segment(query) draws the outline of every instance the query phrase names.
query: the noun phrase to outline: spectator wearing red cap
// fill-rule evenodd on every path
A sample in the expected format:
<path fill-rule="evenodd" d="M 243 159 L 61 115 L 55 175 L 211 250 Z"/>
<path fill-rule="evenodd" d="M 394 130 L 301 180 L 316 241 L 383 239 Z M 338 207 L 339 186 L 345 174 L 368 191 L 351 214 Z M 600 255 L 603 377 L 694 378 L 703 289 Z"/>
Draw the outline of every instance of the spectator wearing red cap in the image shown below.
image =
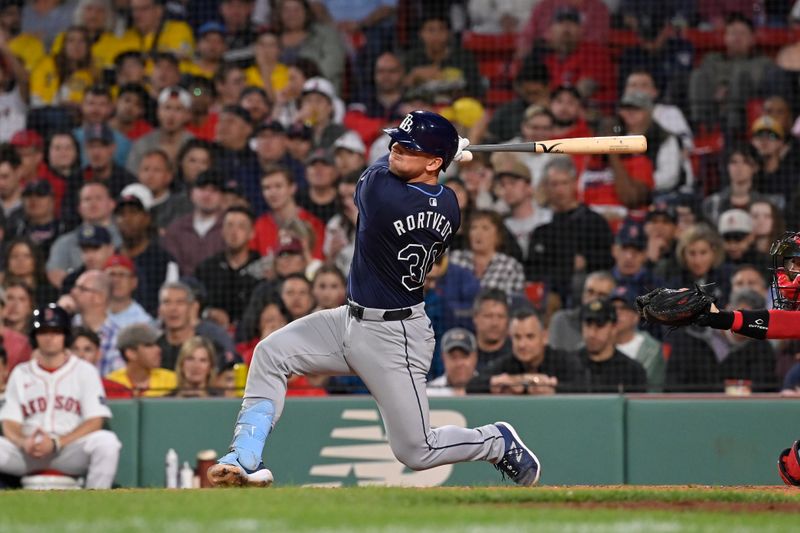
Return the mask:
<path fill-rule="evenodd" d="M 44 180 L 36 180 L 26 183 L 22 193 L 22 210 L 15 211 L 6 222 L 6 238 L 23 237 L 29 238 L 38 245 L 44 257 L 48 256 L 51 247 L 57 237 L 66 232 L 66 224 L 55 216 L 53 191 L 50 183 Z"/>
<path fill-rule="evenodd" d="M 222 234 L 222 204 L 224 188 L 224 177 L 217 171 L 212 169 L 199 174 L 190 194 L 193 211 L 176 219 L 167 228 L 162 239 L 163 246 L 177 261 L 182 276 L 193 276 L 196 266 L 210 256 L 224 249 Z"/>
<path fill-rule="evenodd" d="M 35 130 L 23 130 L 15 133 L 10 142 L 16 151 L 22 161 L 20 168 L 20 179 L 23 183 L 27 183 L 36 179 L 48 169 L 44 162 L 44 140 Z"/>
<path fill-rule="evenodd" d="M 108 310 L 110 318 L 122 328 L 135 323 L 153 323 L 153 318 L 139 303 L 134 300 L 133 296 L 138 284 L 136 268 L 132 260 L 124 255 L 116 254 L 108 258 L 103 269 L 110 279 L 111 283 L 111 293 Z"/>

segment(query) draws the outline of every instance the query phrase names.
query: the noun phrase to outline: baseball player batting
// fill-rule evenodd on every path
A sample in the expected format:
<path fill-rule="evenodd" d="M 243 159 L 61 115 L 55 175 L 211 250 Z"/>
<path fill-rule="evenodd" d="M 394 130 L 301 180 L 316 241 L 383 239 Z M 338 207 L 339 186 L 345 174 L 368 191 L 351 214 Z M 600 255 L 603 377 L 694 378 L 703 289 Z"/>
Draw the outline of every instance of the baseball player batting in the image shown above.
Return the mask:
<path fill-rule="evenodd" d="M 86 476 L 85 488 L 111 488 L 116 472 L 121 444 L 115 434 L 102 428 L 104 420 L 112 416 L 105 402 L 105 394 L 97 369 L 89 363 L 65 351 L 70 331 L 70 320 L 66 310 L 51 304 L 33 312 L 31 343 L 36 349 L 32 360 L 15 367 L 9 378 L 4 404 L 0 412 L 4 437 L 0 437 L 0 471 L 16 476 L 47 470 L 56 470 L 72 476 Z"/>
<path fill-rule="evenodd" d="M 460 224 L 460 213 L 453 190 L 438 184 L 438 175 L 454 160 L 458 161 L 469 140 L 460 138 L 451 123 L 436 113 L 416 110 L 406 116 L 397 128 L 385 130 L 390 137 L 390 153 L 365 170 L 356 187 L 355 200 L 358 211 L 355 251 L 348 282 L 348 303 L 338 308 L 316 312 L 294 322 L 266 337 L 256 347 L 229 453 L 208 470 L 211 483 L 226 486 L 270 486 L 274 477 L 262 462 L 263 446 L 283 411 L 288 376 L 295 374 L 358 375 L 366 384 L 378 404 L 392 451 L 398 460 L 415 471 L 463 461 L 488 461 L 519 485 L 536 485 L 540 476 L 540 463 L 508 423 L 499 422 L 472 429 L 448 426 L 431 429 L 425 386 L 435 342 L 431 324 L 424 311 L 423 284 L 432 264 L 447 249 Z"/>

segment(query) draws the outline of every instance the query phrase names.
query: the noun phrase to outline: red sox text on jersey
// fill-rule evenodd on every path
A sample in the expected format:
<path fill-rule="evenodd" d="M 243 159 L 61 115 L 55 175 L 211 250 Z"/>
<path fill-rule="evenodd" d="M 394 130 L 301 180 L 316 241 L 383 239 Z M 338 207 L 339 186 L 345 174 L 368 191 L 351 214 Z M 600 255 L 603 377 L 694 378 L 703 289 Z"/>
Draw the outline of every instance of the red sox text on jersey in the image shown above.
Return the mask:
<path fill-rule="evenodd" d="M 54 403 L 54 411 L 64 411 L 73 413 L 78 416 L 82 416 L 81 404 L 78 399 L 61 395 L 56 395 Z M 46 397 L 40 397 L 29 400 L 26 404 L 21 405 L 23 416 L 26 419 L 38 413 L 44 413 L 47 411 L 48 401 Z"/>

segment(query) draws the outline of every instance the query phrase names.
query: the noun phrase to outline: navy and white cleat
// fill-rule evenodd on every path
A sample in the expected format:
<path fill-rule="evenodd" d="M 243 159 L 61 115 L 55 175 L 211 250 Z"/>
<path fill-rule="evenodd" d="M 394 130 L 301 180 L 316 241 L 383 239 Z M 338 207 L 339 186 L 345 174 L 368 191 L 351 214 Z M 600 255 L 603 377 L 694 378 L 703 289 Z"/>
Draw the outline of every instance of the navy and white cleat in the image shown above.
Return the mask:
<path fill-rule="evenodd" d="M 238 459 L 235 453 L 231 452 L 221 458 L 218 463 L 209 468 L 207 476 L 212 485 L 223 487 L 269 487 L 273 482 L 273 477 L 272 472 L 261 463 L 252 471 L 248 470 L 238 463 Z"/>
<path fill-rule="evenodd" d="M 541 466 L 537 457 L 523 442 L 510 424 L 506 422 L 497 422 L 496 425 L 505 440 L 505 452 L 502 458 L 494 465 L 496 469 L 519 485 L 526 486 L 532 486 L 537 484 L 540 478 Z"/>

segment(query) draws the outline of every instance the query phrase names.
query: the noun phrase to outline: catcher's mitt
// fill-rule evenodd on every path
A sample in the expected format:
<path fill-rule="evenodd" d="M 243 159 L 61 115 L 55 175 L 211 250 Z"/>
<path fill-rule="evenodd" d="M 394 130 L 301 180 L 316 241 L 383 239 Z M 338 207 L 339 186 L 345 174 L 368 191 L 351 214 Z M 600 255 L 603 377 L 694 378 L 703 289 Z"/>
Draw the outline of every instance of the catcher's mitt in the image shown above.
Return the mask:
<path fill-rule="evenodd" d="M 677 289 L 658 288 L 645 295 L 636 297 L 636 305 L 641 317 L 651 323 L 675 327 L 684 326 L 693 324 L 704 325 L 714 299 L 704 291 L 702 287 L 697 285 L 691 289 L 687 288 Z"/>

